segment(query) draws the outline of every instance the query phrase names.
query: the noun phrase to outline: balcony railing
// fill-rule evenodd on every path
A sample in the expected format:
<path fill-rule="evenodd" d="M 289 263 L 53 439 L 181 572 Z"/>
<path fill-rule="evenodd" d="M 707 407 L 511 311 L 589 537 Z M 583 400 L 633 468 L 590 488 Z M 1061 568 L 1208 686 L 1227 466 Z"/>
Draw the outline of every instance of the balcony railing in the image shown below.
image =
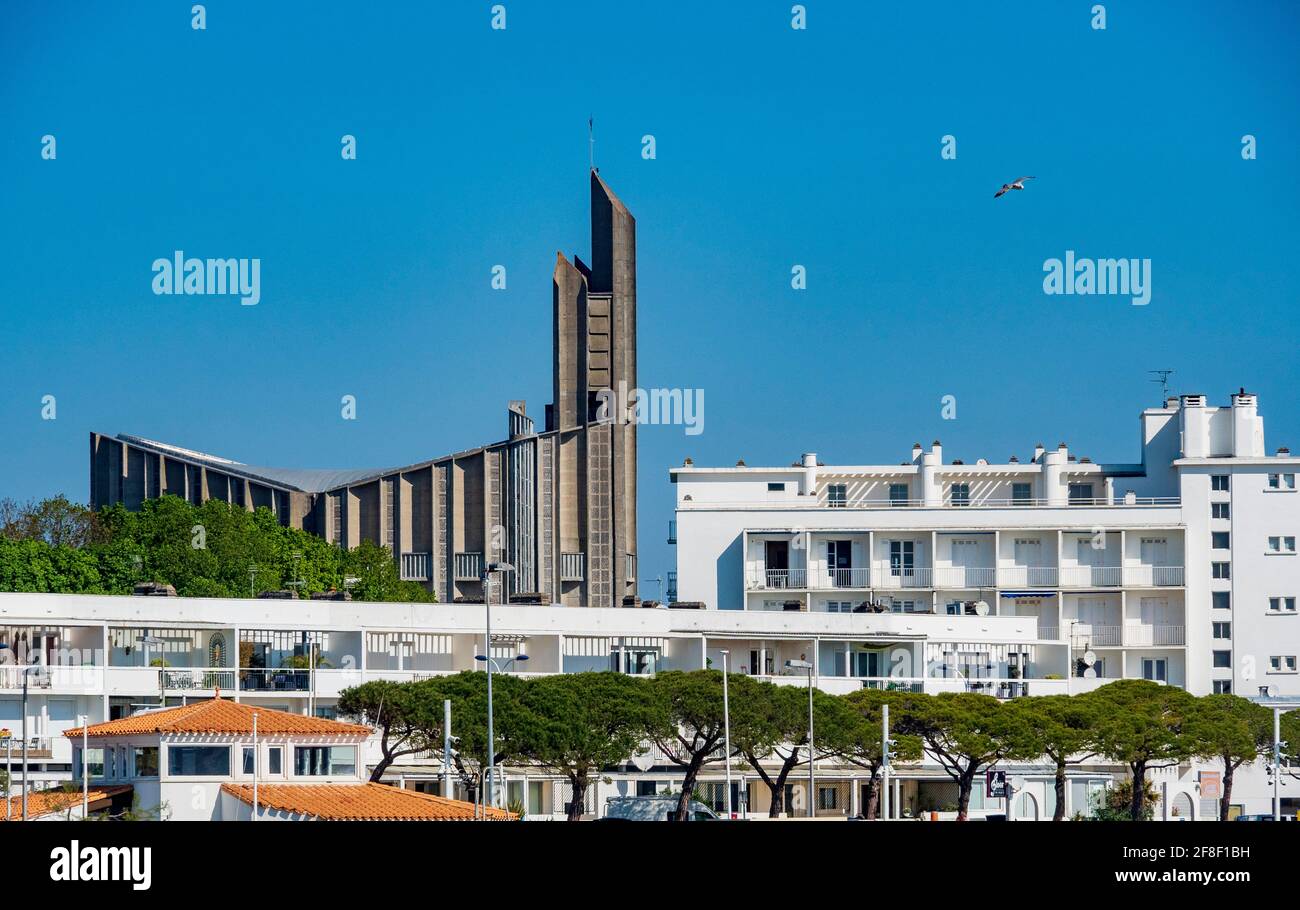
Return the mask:
<path fill-rule="evenodd" d="M 454 554 L 453 561 L 455 580 L 460 581 L 478 580 L 482 577 L 483 561 L 483 556 L 481 552 L 461 552 Z"/>
<path fill-rule="evenodd" d="M 561 581 L 582 581 L 585 577 L 585 553 L 561 553 Z"/>
<path fill-rule="evenodd" d="M 875 574 L 875 587 L 882 589 L 928 588 L 932 586 L 932 569 L 928 567 L 895 567 L 888 563 L 876 565 Z"/>
<path fill-rule="evenodd" d="M 308 692 L 311 686 L 311 671 L 304 669 L 291 669 L 287 668 L 269 669 L 246 668 L 238 670 L 240 691 L 267 691 Z"/>
<path fill-rule="evenodd" d="M 1070 688 L 1068 680 L 1005 678 L 970 678 L 959 676 L 942 677 L 864 677 L 859 679 L 863 688 L 936 694 L 943 692 L 973 692 L 992 695 L 1004 699 L 1033 695 L 1066 694 Z"/>
<path fill-rule="evenodd" d="M 217 689 L 234 690 L 236 686 L 236 673 L 235 669 L 211 668 L 195 668 L 173 669 L 162 669 L 162 685 L 165 690 L 213 690 Z"/>
<path fill-rule="evenodd" d="M 676 520 L 669 520 L 668 525 L 668 533 L 667 544 L 677 544 L 677 524 Z"/>
<path fill-rule="evenodd" d="M 1055 501 L 1039 498 L 973 498 L 968 501 L 959 500 L 955 505 L 948 497 L 930 508 L 1030 508 L 1168 506 L 1179 506 L 1181 501 L 1179 497 L 1129 497 L 1118 495 L 1113 498 L 1071 498 Z M 868 509 L 911 508 L 926 507 L 926 501 L 919 499 L 860 498 L 837 500 L 825 499 L 819 503 L 822 507 Z"/>
<path fill-rule="evenodd" d="M 1123 573 L 1125 586 L 1146 587 L 1181 586 L 1184 582 L 1184 568 L 1180 566 L 1162 566 L 1141 565 L 1137 566 L 1125 566 Z"/>
<path fill-rule="evenodd" d="M 870 573 L 867 567 L 859 568 L 840 568 L 828 569 L 818 577 L 819 587 L 828 588 L 868 588 L 870 581 Z"/>
<path fill-rule="evenodd" d="M 1072 646 L 1077 649 L 1082 649 L 1101 646 L 1121 646 L 1123 639 L 1123 630 L 1121 626 L 1117 625 L 1074 624 L 1072 628 L 1071 637 Z"/>
<path fill-rule="evenodd" d="M 1122 569 L 1118 566 L 1068 566 L 1060 569 L 1061 587 L 1082 587 L 1086 588 L 1101 587 L 1120 587 L 1122 579 Z"/>
<path fill-rule="evenodd" d="M 995 586 L 995 578 L 996 570 L 991 567 L 962 567 L 938 567 L 933 570 L 934 583 L 936 587 L 961 589 L 982 588 L 991 588 Z"/>
<path fill-rule="evenodd" d="M 1001 567 L 997 571 L 998 586 L 1002 588 L 1013 588 L 1017 587 L 1034 588 L 1056 588 L 1058 581 L 1058 571 L 1056 567 L 1022 566 Z"/>
<path fill-rule="evenodd" d="M 403 552 L 401 556 L 400 571 L 402 580 L 423 581 L 429 580 L 431 572 L 431 555 L 426 552 Z"/>
<path fill-rule="evenodd" d="M 1185 630 L 1183 625 L 1156 624 L 1152 625 L 1142 624 L 1129 624 L 1124 627 L 1123 637 L 1125 646 L 1142 647 L 1180 646 L 1185 644 Z"/>
<path fill-rule="evenodd" d="M 748 587 L 752 589 L 799 589 L 807 587 L 807 573 L 805 569 L 763 569 L 753 570 L 748 577 Z"/>

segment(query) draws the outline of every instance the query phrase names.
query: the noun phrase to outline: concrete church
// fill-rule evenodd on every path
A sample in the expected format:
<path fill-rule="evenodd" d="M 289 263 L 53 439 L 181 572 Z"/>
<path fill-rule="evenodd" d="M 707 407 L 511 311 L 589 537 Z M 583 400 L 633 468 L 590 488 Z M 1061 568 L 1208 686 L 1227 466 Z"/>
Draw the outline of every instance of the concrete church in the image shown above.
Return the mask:
<path fill-rule="evenodd" d="M 546 406 L 545 429 L 538 433 L 521 400 L 509 403 L 506 440 L 388 470 L 314 470 L 258 467 L 135 436 L 90 433 L 90 501 L 93 508 L 119 503 L 137 510 L 145 500 L 173 494 L 196 504 L 213 498 L 249 509 L 267 506 L 288 526 L 302 528 L 348 548 L 368 539 L 391 548 L 403 578 L 423 582 L 444 602 L 481 599 L 484 562 L 506 561 L 516 569 L 504 575 L 506 590 L 518 599 L 540 593 L 542 602 L 601 607 L 636 603 L 636 555 L 637 437 L 631 414 L 608 409 L 612 389 L 637 386 L 635 219 L 594 169 L 590 174 L 591 264 L 558 256 L 553 278 L 553 403 Z"/>

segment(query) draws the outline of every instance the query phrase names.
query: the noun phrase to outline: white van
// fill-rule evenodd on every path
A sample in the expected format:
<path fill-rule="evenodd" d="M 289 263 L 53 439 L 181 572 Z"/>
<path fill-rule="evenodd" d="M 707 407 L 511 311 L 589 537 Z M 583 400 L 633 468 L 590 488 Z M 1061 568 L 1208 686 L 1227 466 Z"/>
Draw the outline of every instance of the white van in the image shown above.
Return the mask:
<path fill-rule="evenodd" d="M 606 802 L 606 813 L 603 819 L 625 821 L 667 821 L 676 811 L 679 799 L 674 796 L 624 796 L 609 798 Z M 713 821 L 720 820 L 719 816 L 703 803 L 692 799 L 688 806 L 687 821 Z"/>

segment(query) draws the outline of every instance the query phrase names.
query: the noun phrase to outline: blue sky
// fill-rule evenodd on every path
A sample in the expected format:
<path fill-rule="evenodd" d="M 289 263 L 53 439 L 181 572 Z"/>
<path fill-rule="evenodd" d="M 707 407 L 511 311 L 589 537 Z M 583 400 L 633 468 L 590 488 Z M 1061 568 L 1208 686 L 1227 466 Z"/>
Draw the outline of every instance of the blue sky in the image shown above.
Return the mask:
<path fill-rule="evenodd" d="M 808 1 L 808 29 L 790 29 L 790 2 L 631 4 L 507 0 L 507 29 L 492 31 L 488 1 L 405 4 L 208 2 L 206 32 L 190 29 L 189 3 L 7 2 L 0 11 L 0 353 L 1 497 L 88 496 L 87 432 L 132 432 L 254 463 L 324 468 L 406 464 L 502 437 L 507 400 L 524 397 L 538 418 L 550 396 L 550 279 L 556 249 L 587 256 L 587 116 L 595 116 L 600 171 L 638 218 L 640 385 L 705 390 L 705 433 L 646 426 L 640 435 L 642 577 L 673 568 L 664 532 L 673 506 L 666 470 L 689 455 L 699 464 L 787 464 L 808 450 L 830 463 L 899 462 L 913 442 L 942 438 L 947 458 L 1003 458 L 1062 440 L 1098 461 L 1136 458 L 1138 409 L 1159 399 L 1146 370 L 1171 367 L 1174 390 L 1204 392 L 1217 404 L 1240 385 L 1260 394 L 1270 445 L 1300 446 L 1296 320 L 1300 125 L 1296 3 L 1108 3 L 1106 31 L 1090 28 L 1090 2 L 898 3 Z M 262 303 L 247 308 L 230 297 L 153 296 L 150 263 L 179 249 L 195 255 L 261 258 Z M 1045 296 L 1042 263 L 1070 248 L 1080 256 L 1150 258 L 1154 295 L 1146 308 L 1121 297 Z M 1023 173 L 1037 176 L 1025 192 L 993 200 L 998 185 Z M 357 396 L 358 420 L 339 419 L 341 395 Z M 340 158 L 341 135 L 357 136 L 358 160 Z M 508 267 L 507 290 L 490 289 L 492 265 Z M 1241 159 L 1242 135 L 1257 136 L 1258 160 Z M 793 264 L 807 266 L 807 290 L 790 289 Z M 57 396 L 57 420 L 41 420 L 41 397 Z M 57 137 L 57 160 L 41 160 L 42 135 Z M 941 419 L 942 396 L 957 396 L 957 420 Z M 957 159 L 940 159 L 943 135 L 957 137 Z M 640 158 L 642 135 L 656 136 L 657 159 Z"/>

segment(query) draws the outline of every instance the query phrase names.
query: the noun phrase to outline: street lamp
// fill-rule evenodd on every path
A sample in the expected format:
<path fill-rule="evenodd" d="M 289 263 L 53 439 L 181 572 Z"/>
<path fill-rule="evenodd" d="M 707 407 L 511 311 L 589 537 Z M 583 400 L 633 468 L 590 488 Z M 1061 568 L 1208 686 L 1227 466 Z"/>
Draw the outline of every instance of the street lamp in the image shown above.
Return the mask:
<path fill-rule="evenodd" d="M 1254 700 L 1273 710 L 1273 745 L 1272 754 L 1273 790 L 1273 815 L 1275 821 L 1281 821 L 1280 798 L 1281 754 L 1282 743 L 1280 735 L 1280 720 L 1283 713 L 1300 708 L 1300 704 L 1280 698 L 1280 689 L 1276 685 L 1260 686 L 1258 698 Z"/>
<path fill-rule="evenodd" d="M 495 744 L 493 722 L 492 661 L 488 659 L 485 663 L 487 674 L 487 758 L 488 764 L 485 785 L 485 807 L 494 805 Z M 513 565 L 503 562 L 492 562 L 485 565 L 481 576 L 484 597 L 485 613 L 485 627 L 484 650 L 486 656 L 490 657 L 491 645 L 491 622 L 490 618 L 491 596 L 491 575 L 496 572 L 509 572 L 514 570 Z"/>
<path fill-rule="evenodd" d="M 726 817 L 730 821 L 733 817 L 732 794 L 731 755 L 729 725 L 729 692 L 728 688 L 729 662 L 729 650 L 720 650 L 723 660 L 723 690 L 724 712 L 724 743 L 726 776 L 725 805 Z"/>
<path fill-rule="evenodd" d="M 815 816 L 814 802 L 816 794 L 815 788 L 813 698 L 813 663 L 805 660 L 785 660 L 785 667 L 789 669 L 806 671 L 808 680 L 809 714 L 808 740 L 809 778 L 809 792 L 807 812 L 809 819 Z"/>

